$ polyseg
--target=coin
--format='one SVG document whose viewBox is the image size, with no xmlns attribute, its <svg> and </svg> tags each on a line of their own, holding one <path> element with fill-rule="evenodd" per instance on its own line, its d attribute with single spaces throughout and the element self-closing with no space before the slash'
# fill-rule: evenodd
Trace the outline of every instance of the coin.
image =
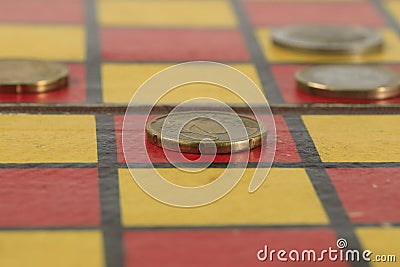
<svg viewBox="0 0 400 267">
<path fill-rule="evenodd" d="M 68 81 L 68 69 L 63 65 L 56 63 L 37 60 L 11 59 L 6 60 L 0 60 L 0 93 L 40 93 L 58 89 L 67 85 Z"/>
<path fill-rule="evenodd" d="M 295 75 L 298 87 L 309 93 L 329 97 L 350 98 L 365 99 L 383 99 L 393 97 L 400 94 L 400 77 L 399 73 L 391 69 L 379 66 L 363 65 L 318 65 L 307 67 L 299 71 Z"/>
<path fill-rule="evenodd" d="M 146 134 L 147 138 L 151 143 L 169 150 L 180 151 L 184 153 L 194 153 L 213 154 L 215 151 L 211 143 L 215 144 L 217 154 L 236 152 L 255 148 L 261 145 L 263 139 L 266 135 L 266 130 L 263 124 L 254 119 L 249 117 L 226 112 L 214 112 L 201 111 L 197 112 L 181 112 L 159 117 L 148 122 L 146 126 Z M 235 139 L 230 138 L 227 130 L 221 125 L 224 124 L 228 129 L 233 128 L 238 129 L 237 127 L 245 127 L 245 131 L 239 132 L 239 136 L 235 135 Z M 182 127 L 181 131 L 176 135 L 176 131 Z M 178 140 L 176 136 L 179 136 Z"/>
<path fill-rule="evenodd" d="M 331 25 L 294 25 L 276 29 L 272 31 L 272 39 L 275 44 L 290 48 L 303 50 L 305 51 L 350 54 L 354 54 L 367 52 L 381 48 L 383 44 L 383 39 L 380 33 L 376 30 L 359 26 Z"/>
</svg>

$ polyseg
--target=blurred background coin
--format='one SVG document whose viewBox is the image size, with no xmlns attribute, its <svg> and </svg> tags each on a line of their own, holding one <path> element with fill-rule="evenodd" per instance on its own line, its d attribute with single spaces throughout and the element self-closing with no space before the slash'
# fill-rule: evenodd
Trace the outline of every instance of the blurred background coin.
<svg viewBox="0 0 400 267">
<path fill-rule="evenodd" d="M 356 26 L 334 25 L 291 25 L 273 30 L 272 35 L 273 42 L 278 45 L 294 49 L 315 52 L 354 54 L 362 53 L 380 49 L 383 44 L 383 39 L 380 33 L 374 29 Z"/>
<path fill-rule="evenodd" d="M 393 97 L 400 94 L 400 74 L 394 70 L 385 67 L 365 65 L 317 65 L 304 68 L 295 74 L 298 87 L 309 93 L 322 96 L 331 97 L 347 98 L 368 99 L 383 99 Z"/>
<path fill-rule="evenodd" d="M 5 60 L 0 60 L 0 93 L 14 93 L 18 94 L 23 93 L 41 93 L 58 89 L 65 87 L 68 82 L 68 76 L 69 74 L 68 69 L 64 65 L 56 63 L 37 60 L 19 59 L 9 59 Z"/>
</svg>

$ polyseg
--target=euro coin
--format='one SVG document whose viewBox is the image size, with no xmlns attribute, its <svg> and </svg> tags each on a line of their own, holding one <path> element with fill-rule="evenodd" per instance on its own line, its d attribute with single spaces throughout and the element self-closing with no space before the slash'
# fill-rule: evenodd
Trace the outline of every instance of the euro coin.
<svg viewBox="0 0 400 267">
<path fill-rule="evenodd" d="M 275 44 L 285 47 L 295 49 L 312 52 L 334 53 L 345 54 L 358 54 L 380 49 L 383 44 L 383 38 L 379 32 L 373 29 L 359 26 L 331 25 L 294 25 L 275 29 L 272 33 L 272 39 Z"/>
<path fill-rule="evenodd" d="M 180 151 L 184 153 L 220 154 L 237 152 L 255 148 L 261 145 L 263 139 L 266 135 L 266 129 L 263 124 L 252 118 L 227 112 L 200 111 L 198 112 L 178 112 L 156 118 L 148 122 L 146 126 L 146 135 L 148 140 L 155 145 L 171 150 Z M 228 129 L 239 129 L 238 127 L 244 127 L 243 131 L 236 131 L 236 134 L 230 133 Z"/>
<path fill-rule="evenodd" d="M 23 93 L 41 93 L 58 89 L 65 87 L 68 82 L 68 70 L 64 65 L 56 63 L 37 60 L 11 59 L 6 60 L 0 60 L 0 93 L 14 93 L 18 94 Z"/>
<path fill-rule="evenodd" d="M 328 97 L 346 98 L 367 99 L 386 99 L 400 94 L 400 74 L 394 70 L 385 67 L 366 65 L 317 65 L 304 68 L 295 74 L 298 87 L 306 92 L 317 95 Z"/>
</svg>

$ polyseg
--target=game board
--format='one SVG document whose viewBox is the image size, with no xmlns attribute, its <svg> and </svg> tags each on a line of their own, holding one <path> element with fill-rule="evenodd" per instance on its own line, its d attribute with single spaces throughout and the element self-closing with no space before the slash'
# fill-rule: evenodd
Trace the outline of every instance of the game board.
<svg viewBox="0 0 400 267">
<path fill-rule="evenodd" d="M 400 266 L 400 97 L 379 101 L 323 98 L 306 94 L 296 88 L 293 76 L 296 70 L 314 63 L 349 63 L 382 64 L 400 71 L 400 2 L 396 0 L 168 0 L 20 0 L 0 0 L 0 58 L 35 58 L 66 63 L 70 72 L 69 88 L 43 94 L 12 95 L 0 93 L 0 266 L 106 266 L 110 267 L 159 266 Z M 247 192 L 253 161 L 258 159 L 257 149 L 251 152 L 249 165 L 242 180 L 227 196 L 210 205 L 190 209 L 172 207 L 156 201 L 141 190 L 129 174 L 122 150 L 122 125 L 125 108 L 136 89 L 153 74 L 176 63 L 195 60 L 211 60 L 231 65 L 246 74 L 262 88 L 274 114 L 278 139 L 276 155 L 269 175 L 259 190 L 252 194 Z M 269 38 L 272 27 L 301 23 L 328 23 L 355 24 L 377 28 L 384 34 L 385 50 L 365 55 L 350 56 L 305 54 L 274 46 Z M 348 244 L 347 249 L 370 250 L 376 255 L 397 255 L 397 262 L 347 262 L 343 261 L 301 262 L 259 261 L 256 253 L 266 245 L 271 249 L 325 249 L 336 246 L 337 238 L 345 238 Z M 192 181 L 181 180 L 182 174 L 167 161 L 160 148 L 148 144 L 147 151 L 127 160 L 138 168 L 148 168 L 143 159 L 148 154 L 157 169 L 177 184 L 202 185 L 212 180 L 223 171 L 230 156 L 218 155 L 213 164 Z M 201 91 L 183 87 L 164 97 L 153 113 L 164 114 L 181 101 L 198 95 L 218 98 L 230 105 L 240 107 L 241 101 L 219 88 Z M 135 134 L 143 134 L 139 128 Z"/>
</svg>

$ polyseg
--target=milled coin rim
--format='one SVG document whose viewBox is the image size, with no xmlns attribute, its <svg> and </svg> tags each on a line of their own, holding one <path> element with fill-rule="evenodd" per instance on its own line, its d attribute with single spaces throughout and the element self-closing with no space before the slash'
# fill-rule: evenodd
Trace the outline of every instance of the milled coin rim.
<svg viewBox="0 0 400 267">
<path fill-rule="evenodd" d="M 295 77 L 297 86 L 306 93 L 326 97 L 338 98 L 361 99 L 369 99 L 378 100 L 390 98 L 400 95 L 400 73 L 388 68 L 380 66 L 360 65 L 355 65 L 335 64 L 333 65 L 314 65 L 306 67 L 296 72 Z M 379 87 L 371 87 L 364 90 L 354 89 L 350 87 L 334 87 L 314 81 L 310 78 L 310 74 L 314 69 L 329 68 L 343 68 L 343 67 L 356 69 L 361 67 L 373 69 L 376 71 L 384 72 L 390 76 L 390 81 L 387 85 L 383 85 Z"/>
<path fill-rule="evenodd" d="M 273 43 L 279 46 L 303 52 L 316 52 L 314 53 L 323 52 L 327 52 L 335 54 L 358 54 L 382 50 L 384 41 L 381 33 L 374 29 L 367 28 L 360 26 L 331 25 L 323 25 L 305 24 L 303 25 L 291 25 L 273 29 L 271 36 Z M 310 42 L 293 38 L 289 35 L 295 31 L 306 31 L 311 28 L 316 28 L 319 27 L 323 27 L 330 28 L 335 27 L 347 29 L 351 28 L 357 30 L 361 30 L 370 34 L 370 38 L 368 38 L 363 41 L 356 44 L 347 44 L 345 43 L 337 45 L 329 44 L 321 42 Z"/>
<path fill-rule="evenodd" d="M 171 147 L 177 147 L 176 144 L 178 144 L 181 153 L 197 154 L 201 153 L 199 150 L 200 141 L 193 141 L 177 140 L 169 138 L 161 138 L 161 132 L 156 131 L 151 125 L 154 121 L 159 120 L 165 118 L 170 115 L 163 115 L 148 121 L 146 124 L 145 133 L 146 131 L 146 137 L 149 142 L 159 147 L 163 147 L 166 149 L 179 152 Z M 251 149 L 261 146 L 263 140 L 267 134 L 265 126 L 253 118 L 243 115 L 238 114 L 238 116 L 247 119 L 257 122 L 257 124 L 263 129 L 259 129 L 260 134 L 244 139 L 232 141 L 217 141 L 215 142 L 217 150 L 215 154 L 221 154 L 234 153 Z M 212 111 L 208 112 L 202 111 L 197 112 L 197 114 L 202 113 L 209 114 L 210 112 L 214 113 L 231 114 L 226 112 L 220 112 Z M 175 116 L 182 113 L 194 113 L 192 112 L 182 112 L 176 113 L 171 116 Z M 212 154 L 212 152 L 208 153 L 208 151 L 203 151 L 204 154 Z"/>
<path fill-rule="evenodd" d="M 0 65 L 9 62 L 34 62 L 38 63 L 38 62 L 56 67 L 60 70 L 58 74 L 54 79 L 44 80 L 39 80 L 35 82 L 26 82 L 10 83 L 0 82 L 0 93 L 12 93 L 16 94 L 35 93 L 42 93 L 60 89 L 67 86 L 69 81 L 69 72 L 67 68 L 63 65 L 59 63 L 46 61 L 42 60 L 28 59 L 0 59 Z"/>
</svg>

